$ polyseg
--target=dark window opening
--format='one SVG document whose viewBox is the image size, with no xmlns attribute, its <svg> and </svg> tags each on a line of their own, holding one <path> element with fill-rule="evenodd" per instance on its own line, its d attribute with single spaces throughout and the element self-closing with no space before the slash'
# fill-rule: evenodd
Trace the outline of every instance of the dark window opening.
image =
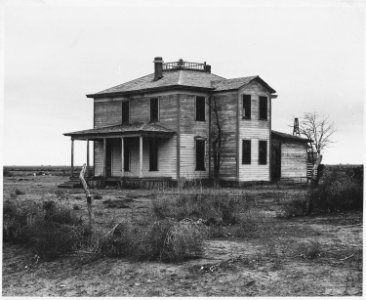
<svg viewBox="0 0 366 300">
<path fill-rule="evenodd" d="M 152 171 L 158 171 L 158 143 L 157 139 L 150 139 L 149 148 L 149 170 Z"/>
<path fill-rule="evenodd" d="M 150 120 L 151 122 L 155 122 L 159 121 L 159 102 L 158 98 L 154 98 L 150 99 Z"/>
<path fill-rule="evenodd" d="M 243 95 L 242 102 L 242 118 L 245 119 L 251 119 L 251 95 Z"/>
<path fill-rule="evenodd" d="M 124 145 L 124 151 L 123 156 L 124 154 L 124 159 L 123 164 L 124 162 L 124 171 L 130 171 L 130 144 L 128 142 L 125 142 Z M 126 141 L 126 139 L 124 140 Z"/>
<path fill-rule="evenodd" d="M 266 165 L 267 163 L 267 141 L 259 141 L 259 164 L 262 165 Z"/>
<path fill-rule="evenodd" d="M 196 142 L 196 171 L 204 171 L 205 169 L 205 140 L 197 139 Z"/>
<path fill-rule="evenodd" d="M 242 143 L 242 164 L 251 164 L 251 140 L 243 140 Z"/>
<path fill-rule="evenodd" d="M 206 111 L 205 104 L 205 97 L 196 97 L 196 121 L 205 121 L 205 109 Z"/>
<path fill-rule="evenodd" d="M 262 120 L 267 120 L 268 116 L 267 114 L 268 108 L 268 104 L 267 97 L 259 97 L 259 102 L 260 100 L 259 107 L 259 119 Z"/>
<path fill-rule="evenodd" d="M 122 104 L 122 124 L 129 124 L 129 101 L 123 101 Z"/>
</svg>

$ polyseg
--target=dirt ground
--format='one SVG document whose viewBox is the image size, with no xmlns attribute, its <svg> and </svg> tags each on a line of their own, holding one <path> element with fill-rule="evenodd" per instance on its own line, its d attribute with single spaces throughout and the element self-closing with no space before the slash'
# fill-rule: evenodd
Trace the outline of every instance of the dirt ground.
<svg viewBox="0 0 366 300">
<path fill-rule="evenodd" d="M 255 188 L 246 188 L 246 192 L 254 197 L 253 209 L 260 217 L 258 233 L 246 238 L 231 237 L 229 228 L 223 228 L 229 232 L 226 236 L 206 241 L 204 257 L 179 263 L 139 262 L 103 257 L 89 259 L 88 254 L 64 256 L 51 261 L 36 261 L 31 251 L 23 246 L 3 243 L 2 296 L 305 296 L 362 295 L 362 212 L 339 213 L 282 219 L 276 218 L 276 212 L 280 209 L 274 200 L 274 194 L 281 192 L 297 192 L 295 187 L 278 190 L 276 186 L 263 186 Z M 135 222 L 143 221 L 151 212 L 151 200 L 156 191 L 150 190 L 123 190 L 109 189 L 101 190 L 93 189 L 92 194 L 102 196 L 93 200 L 97 226 L 107 229 L 122 220 L 129 218 Z M 64 182 L 68 178 L 59 176 L 33 176 L 4 177 L 4 200 L 9 199 L 17 188 L 25 193 L 16 197 L 24 201 L 35 200 L 56 200 L 70 206 L 81 208 L 76 211 L 86 218 L 87 214 L 85 197 L 81 189 L 58 189 L 56 185 Z M 241 193 L 240 189 L 219 189 L 217 193 Z M 315 245 L 319 250 L 315 257 L 309 257 L 309 249 Z M 123 200 L 123 204 L 115 207 L 113 200 Z M 165 193 L 177 193 L 173 188 Z"/>
</svg>

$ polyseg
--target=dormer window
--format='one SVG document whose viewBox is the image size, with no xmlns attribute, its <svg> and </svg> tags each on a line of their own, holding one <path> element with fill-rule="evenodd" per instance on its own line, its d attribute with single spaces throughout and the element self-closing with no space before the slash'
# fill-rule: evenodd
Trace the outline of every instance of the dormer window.
<svg viewBox="0 0 366 300">
<path fill-rule="evenodd" d="M 150 122 L 158 122 L 159 120 L 159 99 L 157 98 L 151 98 L 150 101 Z"/>
<path fill-rule="evenodd" d="M 196 121 L 206 121 L 205 117 L 206 113 L 206 110 L 205 97 L 196 97 Z"/>
</svg>

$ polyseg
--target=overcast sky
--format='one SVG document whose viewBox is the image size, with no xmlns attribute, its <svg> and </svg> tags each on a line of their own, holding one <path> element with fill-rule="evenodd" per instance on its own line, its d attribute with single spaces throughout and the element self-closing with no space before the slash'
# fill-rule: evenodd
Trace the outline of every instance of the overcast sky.
<svg viewBox="0 0 366 300">
<path fill-rule="evenodd" d="M 278 92 L 278 98 L 273 101 L 273 129 L 290 133 L 294 117 L 300 117 L 306 112 L 318 112 L 329 116 L 337 128 L 333 144 L 324 154 L 324 163 L 362 163 L 363 141 L 364 58 L 365 24 L 363 10 L 359 7 L 351 5 L 313 7 L 289 6 L 270 7 L 203 5 L 197 7 L 130 5 L 95 5 L 62 6 L 48 5 L 49 1 L 35 1 L 41 5 L 25 6 L 7 6 L 4 15 L 5 33 L 4 108 L 3 165 L 68 165 L 70 161 L 70 140 L 61 133 L 92 128 L 92 99 L 85 98 L 85 94 L 99 91 L 153 72 L 153 58 L 161 55 L 166 62 L 181 59 L 211 64 L 213 73 L 228 78 L 259 75 Z M 86 142 L 76 142 L 76 164 L 82 164 L 86 158 Z"/>
</svg>

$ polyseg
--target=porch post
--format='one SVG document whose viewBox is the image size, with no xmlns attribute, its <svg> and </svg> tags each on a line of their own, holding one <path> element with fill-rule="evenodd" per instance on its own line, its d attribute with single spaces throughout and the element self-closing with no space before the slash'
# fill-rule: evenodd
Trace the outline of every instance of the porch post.
<svg viewBox="0 0 366 300">
<path fill-rule="evenodd" d="M 104 147 L 103 154 L 103 177 L 107 178 L 107 152 L 106 154 L 107 150 L 107 145 L 106 138 L 103 138 L 103 149 Z"/>
<path fill-rule="evenodd" d="M 87 177 L 88 177 L 90 176 L 89 171 L 89 139 L 87 139 Z"/>
<path fill-rule="evenodd" d="M 73 176 L 74 162 L 74 140 L 75 139 L 71 138 L 71 175 L 70 173 L 71 177 Z"/>
<path fill-rule="evenodd" d="M 124 139 L 122 136 L 121 141 L 121 175 L 123 178 L 124 174 Z"/>
<path fill-rule="evenodd" d="M 143 138 L 142 134 L 139 138 L 139 177 L 141 178 L 143 174 Z"/>
</svg>

